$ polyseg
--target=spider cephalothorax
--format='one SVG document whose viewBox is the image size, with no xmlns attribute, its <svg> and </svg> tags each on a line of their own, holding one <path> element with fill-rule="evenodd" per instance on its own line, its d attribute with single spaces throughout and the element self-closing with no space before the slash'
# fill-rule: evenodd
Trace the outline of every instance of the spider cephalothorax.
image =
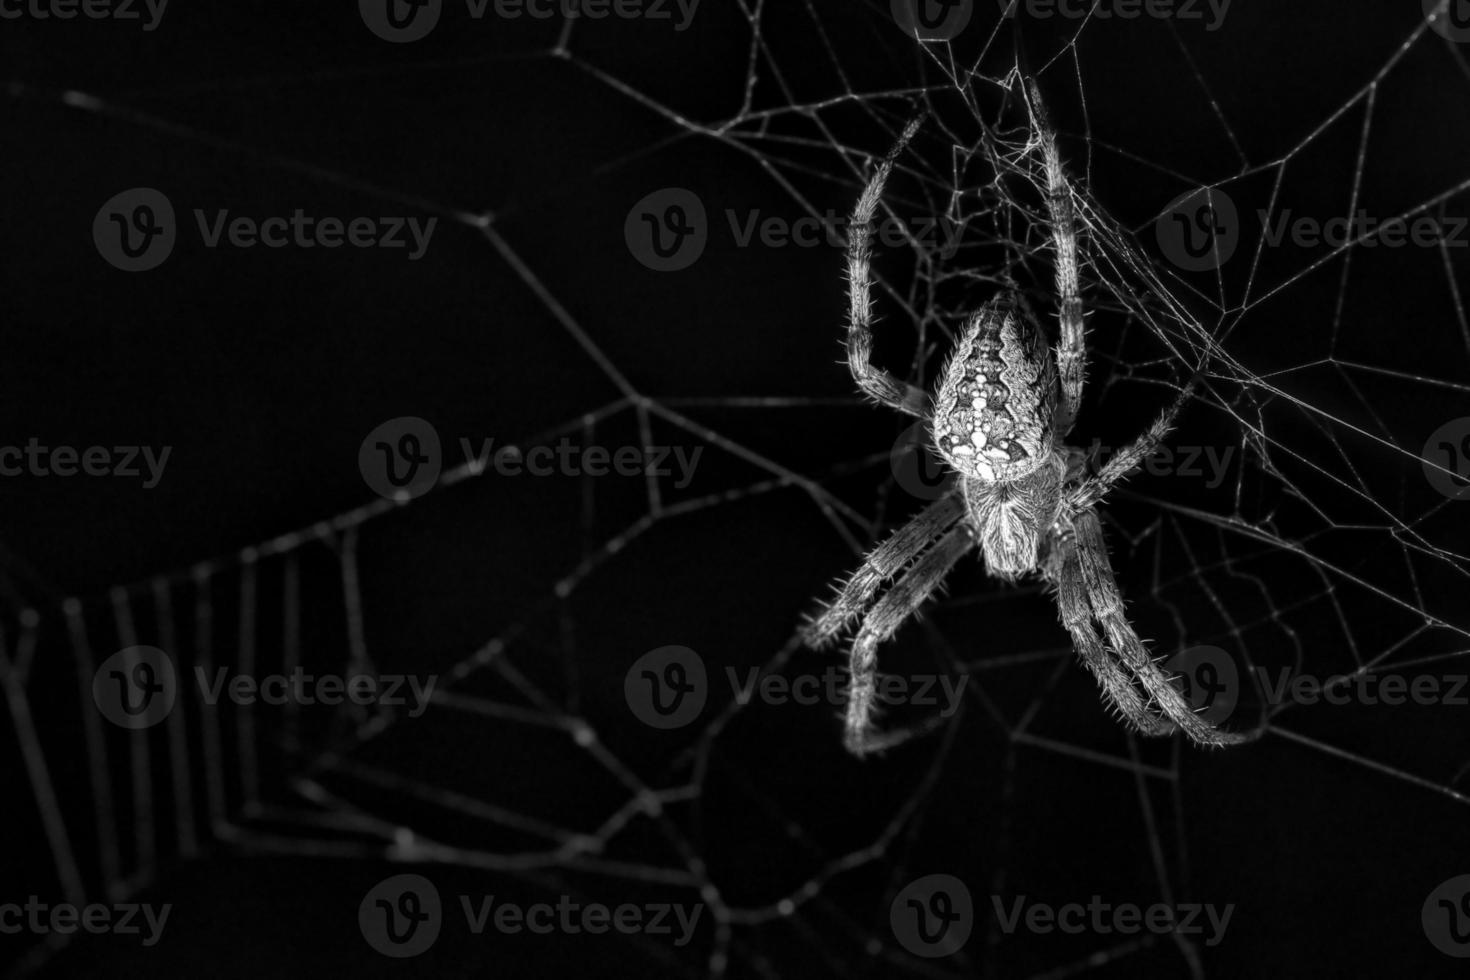
<svg viewBox="0 0 1470 980">
<path fill-rule="evenodd" d="M 870 277 L 872 221 L 889 173 L 921 121 L 911 122 L 861 194 L 850 224 L 848 362 L 858 386 L 877 402 L 928 421 L 936 452 L 957 475 L 954 488 L 878 546 L 804 630 L 808 644 L 820 648 L 859 621 L 850 655 L 851 677 L 846 716 L 846 746 L 859 754 L 881 749 L 903 738 L 879 735 L 872 722 L 876 704 L 876 649 L 939 588 L 955 563 L 978 544 L 989 574 L 1008 581 L 1035 574 L 1054 592 L 1062 621 L 1082 661 L 1098 680 L 1105 697 L 1135 729 L 1156 736 L 1181 729 L 1200 744 L 1226 745 L 1244 738 L 1219 731 L 1199 717 L 1156 663 L 1126 618 L 1095 508 L 1102 496 L 1158 447 L 1191 392 L 1188 387 L 1142 436 L 1090 477 L 1079 463 L 1084 453 L 1064 444 L 1082 401 L 1085 343 L 1073 198 L 1035 85 L 1028 91 L 1033 127 L 1047 177 L 1046 195 L 1055 265 L 1059 336 L 1055 350 L 1047 349 L 1042 329 L 1015 296 L 1003 293 L 968 318 L 931 401 L 925 392 L 872 365 Z"/>
</svg>

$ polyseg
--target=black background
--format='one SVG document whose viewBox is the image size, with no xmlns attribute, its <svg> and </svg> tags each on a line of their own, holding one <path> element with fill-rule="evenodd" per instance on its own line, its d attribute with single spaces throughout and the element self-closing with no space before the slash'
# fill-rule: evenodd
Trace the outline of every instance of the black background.
<svg viewBox="0 0 1470 980">
<path fill-rule="evenodd" d="M 170 445 L 174 453 L 157 489 L 116 479 L 3 478 L 6 637 L 15 640 L 22 608 L 41 611 L 42 641 L 29 695 L 92 897 L 102 896 L 62 599 L 82 596 L 99 658 L 117 647 L 107 589 L 136 581 L 138 609 L 151 610 L 150 577 L 219 554 L 211 594 L 222 634 L 238 625 L 239 549 L 373 501 L 356 463 L 364 433 L 398 415 L 430 419 L 453 454 L 459 437 L 525 443 L 550 432 L 614 447 L 642 441 L 632 406 L 581 423 L 627 394 L 467 215 L 494 215 L 494 232 L 635 392 L 828 491 L 874 526 L 832 520 L 793 482 L 658 518 L 611 556 L 603 547 L 649 512 L 642 480 L 481 479 L 447 488 L 366 526 L 357 542 L 370 643 L 380 669 L 441 673 L 492 637 L 505 637 L 510 662 L 568 713 L 586 718 L 629 769 L 657 787 L 690 781 L 678 752 L 709 730 L 660 735 L 633 722 L 621 694 L 626 665 L 666 643 L 694 647 L 714 671 L 760 665 L 789 645 L 793 625 L 870 538 L 917 507 L 894 488 L 885 456 L 903 422 L 857 403 L 837 358 L 844 294 L 837 250 L 739 248 L 719 233 L 692 269 L 660 275 L 637 263 L 622 239 L 628 207 L 658 187 L 693 188 L 711 209 L 801 214 L 793 188 L 818 212 L 846 213 L 866 171 L 830 143 L 881 154 L 922 86 L 956 119 L 955 89 L 878 4 L 769 2 L 762 11 L 752 112 L 773 111 L 769 141 L 697 135 L 678 118 L 715 125 L 740 113 L 752 40 L 747 10 L 727 0 L 704 0 L 689 31 L 643 21 L 548 23 L 469 21 L 455 3 L 429 39 L 395 47 L 371 35 L 351 4 L 175 4 L 155 32 L 116 22 L 0 21 L 4 256 L 0 411 L 7 444 Z M 764 910 L 820 874 L 817 896 L 790 917 L 736 927 L 731 976 L 980 975 L 1450 976 L 1457 966 L 1424 939 L 1419 905 L 1439 882 L 1470 870 L 1462 769 L 1470 753 L 1464 707 L 1298 709 L 1251 746 L 1214 754 L 1126 737 L 1069 657 L 1049 599 L 999 587 L 966 562 L 941 608 L 895 643 L 892 664 L 970 663 L 982 692 L 942 734 L 864 764 L 842 755 L 835 709 L 752 706 L 714 737 L 696 800 L 667 806 L 731 904 Z M 1187 302 L 1209 324 L 1258 283 L 1224 347 L 1236 364 L 1288 393 L 1262 408 L 1267 384 L 1223 391 L 1239 417 L 1270 421 L 1281 479 L 1259 464 L 1220 497 L 1179 482 L 1137 487 L 1111 507 L 1115 565 L 1145 636 L 1249 645 L 1257 663 L 1298 664 L 1324 676 L 1390 652 L 1401 662 L 1465 649 L 1463 518 L 1426 486 L 1417 457 L 1429 432 L 1463 412 L 1470 353 L 1452 282 L 1464 296 L 1466 257 L 1354 249 L 1352 269 L 1286 248 L 1180 283 Z M 1020 51 L 1041 73 L 1071 167 L 1089 166 L 1091 192 L 1151 250 L 1150 220 L 1178 193 L 1260 167 L 1230 188 L 1243 213 L 1277 203 L 1326 216 L 1343 209 L 1365 144 L 1359 195 L 1377 215 L 1400 214 L 1469 179 L 1466 48 L 1419 37 L 1375 92 L 1369 140 L 1355 98 L 1423 21 L 1417 3 L 1345 11 L 1341 3 L 1235 1 L 1220 31 L 1158 21 L 1026 21 L 1003 29 L 980 60 L 984 76 L 1002 76 Z M 391 866 L 372 836 L 306 827 L 279 754 L 269 754 L 266 798 L 296 815 L 233 812 L 249 844 L 215 840 L 190 860 L 165 853 L 139 895 L 176 906 L 164 943 L 151 950 L 119 937 L 76 941 L 44 967 L 58 976 L 704 975 L 712 931 L 672 952 L 652 938 L 447 935 L 419 959 L 395 962 L 370 951 L 356 929 L 357 900 L 384 875 L 419 869 L 442 891 L 538 902 L 567 891 L 590 901 L 697 901 L 697 892 L 638 879 L 688 862 L 643 821 L 608 844 L 611 873 L 556 859 L 519 867 Z M 590 834 L 633 795 L 557 731 L 438 708 L 371 741 L 362 761 Z M 90 235 L 101 202 L 135 185 L 164 189 L 178 211 L 439 216 L 429 252 L 205 249 L 191 227 L 159 270 L 127 275 L 101 261 Z M 999 935 L 988 915 L 990 894 L 1068 901 L 1236 903 L 1224 944 L 1212 948 L 1094 936 Z M 929 872 L 965 878 L 981 917 L 963 955 L 926 963 L 894 946 L 886 917 L 893 890 Z M 1092 323 L 1098 358 L 1080 437 L 1118 445 L 1161 407 L 1159 385 L 1110 379 L 1117 365 L 1159 355 L 1144 332 L 1102 315 Z M 329 770 L 316 776 L 350 806 L 477 853 L 545 851 L 544 840 L 350 780 Z M 5 900 L 58 889 L 20 757 L 5 753 L 13 830 L 0 865 Z M 312 543 L 301 554 L 307 657 L 340 658 L 343 602 L 332 549 Z M 673 506 L 771 479 L 772 470 L 713 445 L 690 489 L 661 488 Z M 1158 500 L 1264 525 L 1320 556 L 1316 565 L 1208 522 L 1158 525 Z M 913 358 L 913 330 L 893 308 L 879 352 L 896 371 Z M 1198 411 L 1198 439 L 1241 445 L 1229 413 Z M 524 705 L 503 673 L 483 671 L 464 691 Z M 995 21 L 983 2 L 955 52 L 975 59 Z M 711 446 L 652 411 L 651 441 Z M 1007 737 L 1034 708 L 1034 734 L 1090 753 Z M 981 77 L 973 95 L 991 119 L 1002 93 Z M 928 136 L 915 151 L 946 174 L 946 148 Z M 267 650 L 283 626 L 269 601 L 258 623 Z M 182 636 L 198 594 L 175 581 Z M 871 845 L 874 860 L 828 876 L 836 861 Z M 564 599 L 555 586 L 590 558 L 597 561 Z M 800 400 L 795 408 L 735 404 L 760 396 Z M 281 568 L 265 564 L 261 594 L 281 588 Z M 30 937 L 4 937 L 8 960 L 30 949 Z M 1448 555 L 1408 557 L 1415 537 Z M 159 642 L 157 621 L 143 612 L 142 642 Z M 790 106 L 822 106 L 820 130 Z M 806 671 L 831 661 L 798 652 Z"/>
</svg>

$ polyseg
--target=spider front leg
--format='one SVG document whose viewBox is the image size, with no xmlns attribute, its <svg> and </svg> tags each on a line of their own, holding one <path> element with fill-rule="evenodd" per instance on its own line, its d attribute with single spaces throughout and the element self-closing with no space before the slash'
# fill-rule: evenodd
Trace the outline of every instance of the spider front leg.
<svg viewBox="0 0 1470 980">
<path fill-rule="evenodd" d="M 962 524 L 950 532 L 915 563 L 865 617 L 850 651 L 850 681 L 845 721 L 845 746 L 852 754 L 860 756 L 889 748 L 906 740 L 913 732 L 880 735 L 872 722 L 877 703 L 877 646 L 895 633 L 942 584 L 945 577 L 955 564 L 973 546 L 973 533 L 968 525 Z"/>
<path fill-rule="evenodd" d="M 1096 620 L 1101 627 L 1111 649 L 1131 671 L 1158 710 L 1198 744 L 1212 746 L 1232 745 L 1247 741 L 1246 736 L 1219 731 L 1200 717 L 1154 660 L 1126 617 L 1121 594 L 1111 569 L 1100 523 L 1094 510 L 1086 509 L 1073 516 L 1078 564 L 1073 572 L 1081 581 Z"/>
<path fill-rule="evenodd" d="M 928 507 L 872 551 L 831 602 L 803 628 L 802 635 L 807 646 L 817 648 L 825 646 L 862 613 L 883 583 L 896 575 L 964 515 L 963 499 L 956 493 L 949 493 Z"/>
<path fill-rule="evenodd" d="M 1096 476 L 1082 482 L 1068 496 L 1066 503 L 1074 510 L 1084 510 L 1092 507 L 1110 490 L 1155 451 L 1172 428 L 1176 418 L 1193 394 L 1196 383 L 1192 381 L 1179 392 L 1174 400 L 1155 420 L 1146 431 L 1131 444 L 1120 451 L 1104 464 Z"/>
<path fill-rule="evenodd" d="M 1034 78 L 1028 81 L 1028 108 L 1037 137 L 1047 178 L 1047 205 L 1054 253 L 1055 285 L 1058 305 L 1059 339 L 1056 351 L 1061 397 L 1056 419 L 1057 432 L 1064 436 L 1070 431 L 1079 413 L 1083 393 L 1086 357 L 1084 311 L 1080 293 L 1080 266 L 1074 204 L 1070 185 L 1063 168 L 1055 136 Z"/>
<path fill-rule="evenodd" d="M 850 221 L 847 260 L 850 300 L 846 346 L 850 371 L 859 388 L 877 401 L 910 415 L 923 417 L 929 401 L 924 391 L 871 364 L 872 338 L 872 306 L 870 293 L 872 222 L 886 182 L 897 158 L 919 127 L 922 116 L 910 122 L 886 158 L 880 163 L 859 199 Z"/>
</svg>

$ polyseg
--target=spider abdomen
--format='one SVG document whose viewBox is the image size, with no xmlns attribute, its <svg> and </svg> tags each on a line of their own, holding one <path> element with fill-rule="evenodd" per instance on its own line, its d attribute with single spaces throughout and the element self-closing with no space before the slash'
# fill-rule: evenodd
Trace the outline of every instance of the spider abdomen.
<svg viewBox="0 0 1470 980">
<path fill-rule="evenodd" d="M 1030 320 L 1017 314 L 1015 301 L 1006 295 L 990 301 L 972 317 L 949 362 L 936 393 L 933 427 L 936 446 L 947 462 L 966 477 L 1003 482 L 1021 479 L 1040 468 L 1051 454 L 1056 393 L 1055 371 L 1038 327 Z"/>
</svg>

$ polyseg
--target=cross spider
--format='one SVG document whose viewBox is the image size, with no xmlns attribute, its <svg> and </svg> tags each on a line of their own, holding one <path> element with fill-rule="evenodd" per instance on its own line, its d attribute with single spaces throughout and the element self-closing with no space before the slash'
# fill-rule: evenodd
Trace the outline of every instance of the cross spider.
<svg viewBox="0 0 1470 980">
<path fill-rule="evenodd" d="M 1085 451 L 1065 444 L 1082 402 L 1085 349 L 1073 196 L 1035 82 L 1030 83 L 1028 108 L 1047 177 L 1047 202 L 1058 298 L 1060 339 L 1053 356 L 1045 346 L 1040 326 L 1014 293 L 999 295 L 970 316 L 942 373 L 931 407 L 925 392 L 872 365 L 870 278 L 872 219 L 895 161 L 919 127 L 922 117 L 911 122 L 871 178 L 854 208 L 847 257 L 850 302 L 846 344 L 850 369 L 859 389 L 878 402 L 926 421 L 935 450 L 959 477 L 950 491 L 881 543 L 802 631 L 808 647 L 824 648 L 861 617 L 851 650 L 844 744 L 856 756 L 888 748 L 908 736 L 879 734 L 874 723 L 878 647 L 941 586 L 949 570 L 978 543 L 989 575 L 1008 581 L 1037 575 L 1056 596 L 1061 618 L 1083 662 L 1126 722 L 1145 735 L 1167 735 L 1180 728 L 1198 744 L 1220 746 L 1243 742 L 1246 737 L 1220 731 L 1198 716 L 1152 657 L 1126 617 L 1095 507 L 1108 490 L 1157 448 L 1192 390 L 1188 385 L 1143 435 L 1089 477 L 1085 472 Z"/>
</svg>

